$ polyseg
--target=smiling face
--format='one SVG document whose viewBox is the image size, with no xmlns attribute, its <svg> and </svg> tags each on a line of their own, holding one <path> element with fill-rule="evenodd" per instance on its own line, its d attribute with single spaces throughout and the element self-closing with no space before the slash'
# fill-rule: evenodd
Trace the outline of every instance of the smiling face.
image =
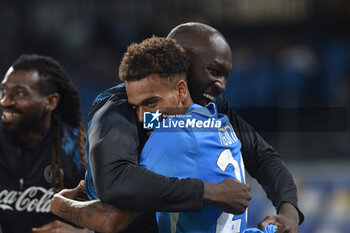
<svg viewBox="0 0 350 233">
<path fill-rule="evenodd" d="M 148 111 L 155 111 L 159 110 L 161 113 L 170 115 L 177 114 L 183 114 L 186 110 L 192 103 L 188 94 L 186 82 L 185 80 L 181 79 L 170 80 L 162 77 L 158 74 L 152 74 L 142 79 L 134 81 L 126 81 L 126 91 L 128 96 L 128 100 L 131 105 L 136 112 L 139 121 L 142 122 L 143 120 L 143 112 Z"/>
<path fill-rule="evenodd" d="M 226 89 L 226 82 L 229 74 L 232 68 L 232 57 L 230 47 L 221 35 L 215 33 L 207 38 L 201 40 L 197 47 L 192 50 L 192 60 L 190 72 L 188 79 L 188 82 L 191 95 L 195 103 L 205 106 Z"/>
<path fill-rule="evenodd" d="M 176 40 L 187 51 L 191 58 L 190 71 L 188 77 L 188 84 L 192 99 L 196 103 L 205 106 L 226 89 L 226 82 L 229 74 L 232 68 L 232 56 L 230 47 L 221 33 L 215 29 L 207 25 L 199 23 L 186 23 L 176 27 L 169 33 L 168 37 Z"/>
<path fill-rule="evenodd" d="M 40 122 L 45 122 L 44 118 L 51 117 L 48 113 L 48 99 L 41 94 L 37 85 L 40 78 L 37 71 L 33 71 L 15 70 L 11 67 L 6 74 L 1 84 L 0 100 L 1 112 L 2 113 L 1 118 L 4 132 L 12 135 L 16 135 L 21 132 L 27 131 L 37 127 Z"/>
</svg>

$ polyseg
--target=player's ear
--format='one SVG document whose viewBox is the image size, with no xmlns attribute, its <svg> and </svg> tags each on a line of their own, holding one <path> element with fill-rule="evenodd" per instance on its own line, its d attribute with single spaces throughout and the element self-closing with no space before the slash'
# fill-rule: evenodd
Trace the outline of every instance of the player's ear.
<svg viewBox="0 0 350 233">
<path fill-rule="evenodd" d="M 58 93 L 53 93 L 48 95 L 47 94 L 46 99 L 45 106 L 46 110 L 51 111 L 53 111 L 57 106 L 59 102 L 60 96 Z"/>
<path fill-rule="evenodd" d="M 185 80 L 181 79 L 177 82 L 176 86 L 177 94 L 178 94 L 178 98 L 180 102 L 184 102 L 188 97 L 189 93 L 187 85 L 187 82 Z"/>
</svg>

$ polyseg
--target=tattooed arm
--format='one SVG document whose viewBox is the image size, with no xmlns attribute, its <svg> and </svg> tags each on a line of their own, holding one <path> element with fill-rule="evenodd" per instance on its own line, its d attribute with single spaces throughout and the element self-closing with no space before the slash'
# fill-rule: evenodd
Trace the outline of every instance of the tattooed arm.
<svg viewBox="0 0 350 233">
<path fill-rule="evenodd" d="M 74 200 L 83 192 L 84 188 L 84 181 L 81 181 L 77 187 L 73 189 L 65 189 L 60 192 L 55 194 L 51 202 L 51 209 L 53 213 L 77 225 L 100 232 L 118 232 L 126 227 L 138 213 L 130 211 L 118 209 L 118 208 L 106 203 L 103 203 L 99 200 L 84 201 L 80 201 Z"/>
</svg>

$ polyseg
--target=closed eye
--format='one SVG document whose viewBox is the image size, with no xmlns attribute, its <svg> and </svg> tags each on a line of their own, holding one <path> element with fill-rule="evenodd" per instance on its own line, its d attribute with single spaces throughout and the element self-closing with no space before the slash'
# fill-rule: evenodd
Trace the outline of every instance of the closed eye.
<svg viewBox="0 0 350 233">
<path fill-rule="evenodd" d="M 157 102 L 153 101 L 148 101 L 150 102 L 146 102 L 144 106 L 147 107 L 151 107 L 156 106 Z"/>
<path fill-rule="evenodd" d="M 155 107 L 158 103 L 159 102 L 159 98 L 154 96 L 152 97 L 151 97 L 147 99 L 142 102 L 142 106 L 152 108 L 150 107 Z"/>
</svg>

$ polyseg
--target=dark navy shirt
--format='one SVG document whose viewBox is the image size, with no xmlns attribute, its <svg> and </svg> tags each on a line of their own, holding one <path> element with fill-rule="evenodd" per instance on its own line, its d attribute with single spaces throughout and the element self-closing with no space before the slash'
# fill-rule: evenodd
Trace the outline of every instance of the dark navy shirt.
<svg viewBox="0 0 350 233">
<path fill-rule="evenodd" d="M 51 179 L 51 157 L 54 137 L 53 132 L 49 131 L 47 135 L 31 149 L 25 149 L 20 147 L 15 141 L 11 140 L 4 135 L 0 126 L 0 224 L 4 233 L 23 233 L 32 232 L 31 227 L 39 227 L 52 221 L 60 218 L 51 213 L 50 205 L 51 199 L 54 194 Z M 62 136 L 61 141 L 61 149 L 62 167 L 64 175 L 64 184 L 65 188 L 72 188 L 76 186 L 83 177 L 81 169 L 80 157 L 78 143 L 78 131 L 62 123 L 61 132 Z"/>
<path fill-rule="evenodd" d="M 203 182 L 198 179 L 187 179 L 169 178 L 155 173 L 139 166 L 139 156 L 147 137 L 142 130 L 142 125 L 137 122 L 137 118 L 132 108 L 127 101 L 127 97 L 124 82 L 100 94 L 94 102 L 89 115 L 88 144 L 88 157 L 91 168 L 86 175 L 86 189 L 90 198 L 99 198 L 105 202 L 110 203 L 122 208 L 146 212 L 163 211 L 200 211 L 203 204 Z M 215 102 L 220 113 L 227 115 L 242 145 L 241 151 L 246 170 L 260 183 L 278 211 L 283 202 L 292 203 L 297 209 L 297 196 L 296 187 L 292 177 L 283 162 L 280 155 L 257 133 L 255 129 L 238 116 L 231 108 L 223 96 L 218 96 Z M 299 211 L 301 222 L 303 221 L 303 214 Z"/>
</svg>

